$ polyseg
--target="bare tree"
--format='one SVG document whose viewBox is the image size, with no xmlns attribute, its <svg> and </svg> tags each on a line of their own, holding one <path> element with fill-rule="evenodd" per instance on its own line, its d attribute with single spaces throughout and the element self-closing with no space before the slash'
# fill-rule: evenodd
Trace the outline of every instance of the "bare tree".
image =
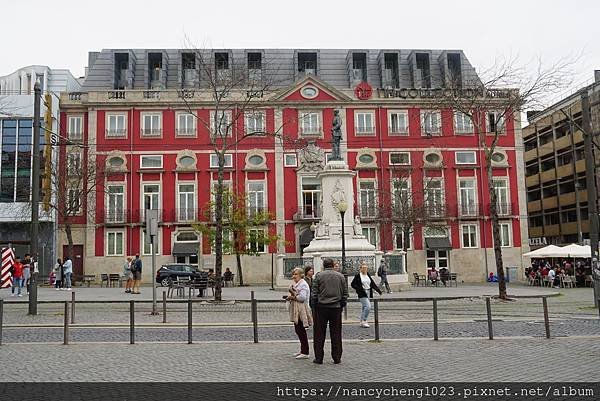
<svg viewBox="0 0 600 401">
<path fill-rule="evenodd" d="M 517 59 L 498 59 L 493 67 L 482 72 L 479 77 L 469 79 L 462 76 L 448 76 L 447 87 L 433 102 L 433 106 L 442 109 L 450 109 L 457 113 L 467 131 L 472 130 L 477 137 L 480 148 L 483 152 L 490 199 L 490 216 L 492 227 L 496 269 L 498 277 L 500 299 L 507 299 L 506 287 L 502 254 L 499 217 L 499 211 L 506 212 L 509 205 L 499 202 L 498 193 L 493 176 L 493 163 L 499 140 L 506 132 L 508 120 L 520 120 L 520 113 L 530 109 L 542 109 L 562 90 L 568 87 L 572 81 L 572 68 L 575 62 L 572 58 L 561 59 L 550 66 L 544 66 L 539 60 L 537 69 L 532 73 L 528 67 L 517 65 Z"/>
</svg>

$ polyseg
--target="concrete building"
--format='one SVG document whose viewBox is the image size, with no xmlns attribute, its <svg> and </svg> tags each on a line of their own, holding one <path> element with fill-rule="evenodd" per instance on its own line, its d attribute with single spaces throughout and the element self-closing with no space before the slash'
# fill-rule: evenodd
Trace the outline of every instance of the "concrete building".
<svg viewBox="0 0 600 401">
<path fill-rule="evenodd" d="M 90 53 L 87 77 L 81 91 L 61 94 L 61 136 L 84 142 L 83 160 L 92 151 L 97 164 L 109 170 L 91 207 L 84 200 L 73 237 L 85 256 L 79 274 L 119 272 L 126 256 L 140 252 L 148 267 L 150 250 L 145 241 L 142 223 L 145 209 L 159 209 L 162 221 L 158 238 L 158 263 L 183 262 L 211 266 L 214 262 L 210 244 L 192 230 L 191 223 L 205 218 L 202 211 L 211 200 L 210 190 L 216 179 L 216 159 L 210 143 L 214 104 L 210 99 L 210 76 L 231 77 L 241 71 L 244 82 L 272 82 L 255 100 L 261 111 L 237 119 L 230 134 L 236 144 L 226 158 L 225 180 L 230 186 L 254 199 L 251 208 L 270 211 L 275 218 L 266 229 L 285 240 L 264 249 L 261 256 L 244 256 L 245 276 L 249 283 L 270 283 L 272 255 L 300 256 L 312 238 L 311 225 L 319 220 L 322 200 L 316 173 L 322 168 L 331 149 L 331 131 L 334 109 L 339 110 L 343 123 L 342 154 L 355 175 L 354 182 L 357 215 L 361 218 L 363 234 L 383 253 L 397 252 L 402 243 L 402 235 L 380 214 L 387 206 L 382 195 L 401 191 L 423 192 L 426 181 L 431 195 L 433 226 L 415 228 L 408 253 L 409 271 L 424 273 L 427 266 L 448 267 L 464 281 L 483 281 L 488 273 L 495 271 L 484 155 L 470 120 L 450 109 L 435 109 L 435 99 L 448 84 L 450 76 L 458 77 L 458 82 L 474 82 L 477 74 L 461 50 L 428 50 L 269 49 L 259 50 L 108 49 Z M 522 269 L 521 249 L 528 246 L 525 209 L 520 116 L 507 115 L 493 164 L 494 183 L 497 188 L 505 266 Z M 252 137 L 236 142 L 249 128 L 282 134 Z M 66 129 L 76 121 L 82 122 L 83 132 L 75 137 Z M 232 104 L 248 93 L 242 89 L 232 95 Z M 224 265 L 235 269 L 234 257 L 226 255 Z M 406 186 L 397 184 L 401 175 L 409 177 Z M 146 283 L 150 280 L 150 269 L 144 269 Z M 205 71 L 207 64 L 214 76 Z"/>
<path fill-rule="evenodd" d="M 59 93 L 65 91 L 78 91 L 81 86 L 68 70 L 52 69 L 46 66 L 35 65 L 22 68 L 9 75 L 0 77 L 0 141 L 2 145 L 2 159 L 0 165 L 0 245 L 3 247 L 10 243 L 14 246 L 16 255 L 22 256 L 29 251 L 30 239 L 30 229 L 31 213 L 30 209 L 33 129 L 34 87 L 36 81 L 40 83 L 42 91 L 41 114 L 43 127 L 50 127 L 53 133 L 58 133 Z M 55 258 L 55 215 L 42 207 L 40 211 L 40 260 L 44 273 Z M 40 133 L 40 144 L 41 166 L 44 167 L 44 161 L 46 144 L 50 144 L 51 134 L 42 129 Z M 56 162 L 56 148 L 50 147 L 50 157 Z M 48 110 L 52 120 L 46 124 L 43 120 Z M 51 95 L 46 99 L 47 94 Z"/>
<path fill-rule="evenodd" d="M 527 209 L 529 217 L 529 234 L 531 245 L 537 247 L 548 244 L 562 245 L 586 242 L 589 238 L 588 201 L 584 147 L 584 136 L 582 130 L 581 94 L 577 92 L 563 99 L 545 110 L 528 114 L 529 125 L 523 129 L 525 152 L 525 167 L 527 194 Z M 592 122 L 592 130 L 595 135 L 600 132 L 600 71 L 595 71 L 595 83 L 581 89 L 588 92 L 590 99 Z M 592 198 L 597 201 L 597 193 Z M 595 148 L 596 159 L 599 153 Z"/>
</svg>

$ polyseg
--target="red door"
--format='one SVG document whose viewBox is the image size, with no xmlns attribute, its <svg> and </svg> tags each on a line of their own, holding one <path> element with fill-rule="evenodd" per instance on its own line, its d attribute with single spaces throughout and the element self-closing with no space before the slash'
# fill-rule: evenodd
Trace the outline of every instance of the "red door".
<svg viewBox="0 0 600 401">
<path fill-rule="evenodd" d="M 83 276 L 83 245 L 73 245 L 73 251 L 74 255 L 70 256 L 73 264 L 73 274 L 75 277 L 79 277 Z M 63 261 L 65 256 L 69 256 L 69 249 L 68 245 L 63 245 Z"/>
</svg>

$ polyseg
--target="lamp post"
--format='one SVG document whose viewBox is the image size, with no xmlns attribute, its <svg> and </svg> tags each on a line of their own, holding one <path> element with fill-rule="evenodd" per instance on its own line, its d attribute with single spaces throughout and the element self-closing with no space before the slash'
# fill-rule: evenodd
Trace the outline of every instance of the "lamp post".
<svg viewBox="0 0 600 401">
<path fill-rule="evenodd" d="M 341 247 L 342 269 L 342 275 L 343 273 L 345 278 L 347 271 L 346 268 L 345 244 L 345 229 L 344 218 L 348 205 L 346 201 L 343 200 L 338 203 L 337 207 L 341 217 Z"/>
</svg>

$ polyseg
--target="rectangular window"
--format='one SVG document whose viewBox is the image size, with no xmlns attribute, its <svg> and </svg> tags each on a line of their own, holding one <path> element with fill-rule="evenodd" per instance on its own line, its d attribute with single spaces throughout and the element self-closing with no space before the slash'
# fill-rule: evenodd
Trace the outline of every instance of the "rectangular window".
<svg viewBox="0 0 600 401">
<path fill-rule="evenodd" d="M 265 130 L 265 116 L 264 112 L 255 111 L 257 112 L 246 113 L 245 117 L 246 135 L 253 134 L 263 134 L 264 136 Z"/>
<path fill-rule="evenodd" d="M 317 218 L 321 216 L 320 211 L 321 187 L 320 180 L 315 177 L 301 177 L 301 212 L 303 218 Z"/>
<path fill-rule="evenodd" d="M 67 174 L 70 176 L 81 176 L 81 152 L 74 150 L 67 154 Z"/>
<path fill-rule="evenodd" d="M 259 228 L 253 228 L 248 230 L 248 234 L 247 243 L 248 249 L 253 253 L 266 253 L 266 246 L 265 241 L 266 237 L 266 233 L 265 229 Z"/>
<path fill-rule="evenodd" d="M 211 121 L 212 133 L 211 131 L 213 137 L 219 137 L 223 138 L 232 136 L 232 131 L 233 127 L 231 111 L 227 110 L 220 110 L 219 112 L 211 111 Z"/>
<path fill-rule="evenodd" d="M 106 222 L 115 223 L 124 223 L 124 185 L 107 185 L 107 205 Z"/>
<path fill-rule="evenodd" d="M 460 112 L 454 112 L 454 126 L 456 134 L 473 134 L 473 125 L 470 115 Z"/>
<path fill-rule="evenodd" d="M 440 113 L 436 111 L 432 111 L 426 110 L 428 111 L 421 111 L 421 133 L 423 136 L 430 135 L 440 135 L 441 132 L 440 127 Z"/>
<path fill-rule="evenodd" d="M 357 135 L 366 134 L 372 134 L 375 132 L 374 121 L 374 112 L 356 112 L 355 117 L 355 129 Z"/>
<path fill-rule="evenodd" d="M 108 231 L 106 240 L 107 248 L 106 252 L 107 256 L 124 256 L 124 246 L 123 248 L 124 240 L 124 233 L 120 231 Z"/>
<path fill-rule="evenodd" d="M 197 131 L 196 130 L 196 118 L 193 114 L 189 113 L 177 113 L 177 123 L 176 132 L 177 136 L 196 136 Z"/>
<path fill-rule="evenodd" d="M 395 179 L 392 182 L 393 209 L 392 210 L 393 214 L 397 214 L 400 216 L 404 216 L 407 209 L 411 207 L 411 201 L 412 203 L 410 188 L 410 182 L 408 176 L 403 178 Z"/>
<path fill-rule="evenodd" d="M 476 181 L 473 179 L 463 179 L 459 181 L 459 212 L 461 217 L 473 217 L 477 216 L 478 209 L 477 211 L 476 188 Z"/>
<path fill-rule="evenodd" d="M 127 115 L 123 113 L 119 114 L 106 114 L 106 137 L 125 137 L 127 133 Z"/>
<path fill-rule="evenodd" d="M 399 250 L 404 250 L 404 237 L 405 239 L 404 233 L 400 227 L 395 227 L 394 230 L 394 249 Z M 412 249 L 412 237 L 409 233 L 408 238 L 408 242 L 406 250 L 411 249 Z"/>
<path fill-rule="evenodd" d="M 68 138 L 72 140 L 81 140 L 83 131 L 83 117 L 79 116 L 73 116 L 68 118 Z"/>
<path fill-rule="evenodd" d="M 305 112 L 300 117 L 300 132 L 302 136 L 310 136 L 321 135 L 321 131 L 319 113 L 315 112 Z"/>
<path fill-rule="evenodd" d="M 178 184 L 178 212 L 177 214 L 179 222 L 188 222 L 196 220 L 195 197 L 195 184 Z"/>
<path fill-rule="evenodd" d="M 161 118 L 161 113 L 141 113 L 142 123 L 142 136 L 158 136 L 162 135 Z"/>
<path fill-rule="evenodd" d="M 373 246 L 378 247 L 378 243 L 377 228 L 373 226 L 363 226 L 362 229 L 362 233 Z"/>
<path fill-rule="evenodd" d="M 160 155 L 153 155 L 151 156 L 141 156 L 140 168 L 145 169 L 159 169 L 163 167 L 163 163 L 162 156 Z"/>
<path fill-rule="evenodd" d="M 508 183 L 507 179 L 500 178 L 498 179 L 493 179 L 493 185 L 496 193 L 497 201 L 497 212 L 499 216 L 507 216 L 511 214 L 511 205 L 509 200 Z"/>
<path fill-rule="evenodd" d="M 391 165 L 410 165 L 410 153 L 408 152 L 390 152 L 389 156 L 390 164 Z"/>
<path fill-rule="evenodd" d="M 476 155 L 475 151 L 457 151 L 455 154 L 455 158 L 456 164 L 476 164 Z"/>
<path fill-rule="evenodd" d="M 262 54 L 254 52 L 252 53 L 248 53 L 247 57 L 248 67 L 248 77 L 251 82 L 261 81 L 262 76 L 261 72 L 262 68 Z"/>
<path fill-rule="evenodd" d="M 406 111 L 390 111 L 389 116 L 389 135 L 397 135 L 408 134 L 408 116 Z"/>
<path fill-rule="evenodd" d="M 72 216 L 81 214 L 81 193 L 80 189 L 76 189 L 70 188 L 72 189 L 68 189 L 67 196 L 67 213 L 65 214 Z"/>
<path fill-rule="evenodd" d="M 284 167 L 297 167 L 297 155 L 293 153 L 289 154 L 285 154 L 284 157 Z"/>
<path fill-rule="evenodd" d="M 443 216 L 445 208 L 444 207 L 444 199 L 443 184 L 441 179 L 430 179 L 425 185 L 425 203 L 428 216 L 433 217 L 439 217 Z"/>
<path fill-rule="evenodd" d="M 211 154 L 210 157 L 210 168 L 218 168 L 219 166 L 219 159 L 217 154 Z M 224 167 L 227 168 L 231 168 L 233 167 L 233 163 L 232 154 L 225 154 L 224 157 Z"/>
<path fill-rule="evenodd" d="M 159 210 L 160 206 L 160 188 L 159 184 L 143 184 L 142 192 L 143 194 L 143 205 L 144 211 L 149 209 L 150 210 Z M 146 221 L 145 220 L 145 212 L 142 217 L 143 218 L 142 222 Z"/>
<path fill-rule="evenodd" d="M 468 225 L 461 225 L 462 241 L 462 248 L 477 248 L 477 225 L 473 224 Z"/>
<path fill-rule="evenodd" d="M 503 133 L 505 129 L 505 124 L 504 115 L 497 111 L 488 111 L 486 117 L 486 130 L 488 134 Z"/>
<path fill-rule="evenodd" d="M 266 208 L 266 204 L 265 183 L 262 181 L 249 181 L 247 187 L 247 191 L 248 213 L 249 217 L 252 217 L 259 213 L 265 212 Z"/>
<path fill-rule="evenodd" d="M 511 245 L 511 224 L 509 223 L 502 223 L 500 224 L 500 228 L 501 246 L 504 247 L 510 247 Z"/>
<path fill-rule="evenodd" d="M 375 181 L 359 181 L 359 210 L 361 218 L 373 218 L 377 216 L 378 209 L 377 202 L 376 189 L 376 185 Z"/>
<path fill-rule="evenodd" d="M 142 230 L 143 252 L 144 255 L 151 255 L 152 253 L 151 236 L 146 233 Z M 154 238 L 154 254 L 159 256 L 160 252 L 160 246 L 159 235 L 155 235 Z"/>
</svg>

